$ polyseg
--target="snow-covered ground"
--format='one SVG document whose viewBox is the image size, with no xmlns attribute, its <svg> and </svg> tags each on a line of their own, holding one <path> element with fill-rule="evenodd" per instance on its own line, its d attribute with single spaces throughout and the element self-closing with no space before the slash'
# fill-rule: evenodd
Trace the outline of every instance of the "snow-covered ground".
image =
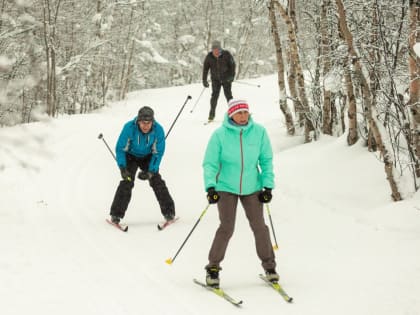
<svg viewBox="0 0 420 315">
<path fill-rule="evenodd" d="M 85 315 L 154 314 L 250 314 L 341 315 L 420 315 L 420 193 L 402 202 L 392 203 L 382 164 L 360 144 L 348 148 L 344 137 L 336 138 L 323 136 L 318 142 L 302 145 L 302 138 L 286 136 L 283 120 L 277 103 L 278 95 L 275 75 L 245 82 L 260 84 L 260 88 L 238 83 L 233 84 L 233 96 L 248 99 L 255 120 L 265 125 L 269 132 L 275 154 L 276 187 L 270 208 L 279 247 L 276 253 L 281 283 L 296 302 L 287 304 L 257 277 L 262 271 L 255 252 L 253 237 L 243 211 L 238 212 L 236 231 L 230 243 L 221 274 L 221 284 L 232 296 L 245 300 L 240 310 L 192 283 L 193 278 L 204 279 L 208 250 L 218 223 L 216 207 L 211 206 L 171 266 L 164 262 L 175 254 L 207 204 L 203 188 L 201 162 L 209 136 L 219 123 L 204 126 L 208 111 L 210 91 L 206 90 L 193 112 L 191 111 L 203 87 L 197 84 L 173 88 L 146 90 L 130 94 L 127 101 L 117 103 L 94 114 L 74 116 L 0 129 L 0 185 L 1 197 L 0 220 L 0 282 L 1 314 Z M 161 165 L 161 172 L 174 198 L 180 221 L 163 232 L 157 230 L 156 225 L 162 218 L 152 191 L 146 182 L 136 181 L 132 200 L 124 220 L 129 226 L 129 233 L 123 233 L 105 223 L 120 175 L 112 156 L 99 136 L 101 132 L 112 149 L 124 123 L 134 117 L 141 106 L 148 105 L 155 109 L 157 120 L 168 130 L 188 95 L 192 96 L 167 138 L 167 150 Z M 227 105 L 221 94 L 216 119 L 220 121 Z"/>
</svg>

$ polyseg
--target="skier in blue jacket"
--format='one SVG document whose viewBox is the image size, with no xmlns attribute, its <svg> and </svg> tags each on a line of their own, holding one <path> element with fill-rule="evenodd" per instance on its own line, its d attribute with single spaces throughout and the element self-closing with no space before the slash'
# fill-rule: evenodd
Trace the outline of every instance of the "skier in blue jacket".
<svg viewBox="0 0 420 315">
<path fill-rule="evenodd" d="M 162 178 L 159 172 L 159 168 L 165 149 L 165 136 L 163 128 L 154 118 L 154 113 L 151 107 L 145 106 L 140 109 L 136 118 L 126 123 L 123 128 L 116 144 L 116 160 L 121 173 L 122 178 L 116 191 L 110 210 L 111 220 L 114 223 L 119 223 L 124 216 L 129 204 L 134 183 L 135 176 L 138 168 L 141 170 L 137 177 L 142 180 L 149 180 L 149 183 L 152 188 L 159 203 L 162 214 L 167 221 L 172 220 L 175 216 L 175 209 L 174 202 L 169 192 L 165 182 Z"/>
</svg>

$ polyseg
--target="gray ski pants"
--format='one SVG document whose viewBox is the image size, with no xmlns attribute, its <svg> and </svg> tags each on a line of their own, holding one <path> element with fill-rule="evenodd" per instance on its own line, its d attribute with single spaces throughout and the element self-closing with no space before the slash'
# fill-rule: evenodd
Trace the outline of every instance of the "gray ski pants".
<svg viewBox="0 0 420 315">
<path fill-rule="evenodd" d="M 220 263 L 224 258 L 229 241 L 234 231 L 236 216 L 236 212 L 239 198 L 244 209 L 255 239 L 256 251 L 264 269 L 275 269 L 276 265 L 274 252 L 272 246 L 268 228 L 264 221 L 263 210 L 263 205 L 258 199 L 259 192 L 250 195 L 240 196 L 225 192 L 219 192 L 220 198 L 217 204 L 219 213 L 220 224 L 217 230 L 208 256 L 209 262 L 206 267 L 215 266 L 220 267 Z"/>
</svg>

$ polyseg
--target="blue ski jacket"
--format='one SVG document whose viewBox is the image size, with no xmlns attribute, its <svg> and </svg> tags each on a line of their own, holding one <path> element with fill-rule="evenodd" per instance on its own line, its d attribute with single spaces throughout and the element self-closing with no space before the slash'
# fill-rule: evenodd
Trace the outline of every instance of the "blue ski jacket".
<svg viewBox="0 0 420 315">
<path fill-rule="evenodd" d="M 136 157 L 141 158 L 151 154 L 152 155 L 149 166 L 149 172 L 156 173 L 159 171 L 159 166 L 165 150 L 165 136 L 163 128 L 158 122 L 154 121 L 151 130 L 146 134 L 141 131 L 137 123 L 137 116 L 136 118 L 126 123 L 123 128 L 116 144 L 116 155 L 117 163 L 120 168 L 123 168 L 127 166 L 126 155 L 127 153 Z"/>
</svg>

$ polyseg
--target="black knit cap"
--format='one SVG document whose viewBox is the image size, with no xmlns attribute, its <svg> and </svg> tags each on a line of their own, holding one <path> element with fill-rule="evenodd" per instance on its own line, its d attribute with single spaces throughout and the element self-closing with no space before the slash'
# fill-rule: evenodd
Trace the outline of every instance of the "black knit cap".
<svg viewBox="0 0 420 315">
<path fill-rule="evenodd" d="M 221 49 L 221 42 L 217 40 L 214 40 L 211 45 L 211 48 L 214 49 Z"/>
<path fill-rule="evenodd" d="M 153 109 L 147 106 L 145 106 L 139 109 L 137 120 L 140 121 L 153 121 L 154 119 L 154 113 Z"/>
</svg>

